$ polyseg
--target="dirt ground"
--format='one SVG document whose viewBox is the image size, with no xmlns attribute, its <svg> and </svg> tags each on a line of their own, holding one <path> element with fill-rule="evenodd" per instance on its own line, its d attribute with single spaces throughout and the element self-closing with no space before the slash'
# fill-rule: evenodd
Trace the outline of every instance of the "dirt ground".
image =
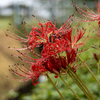
<svg viewBox="0 0 100 100">
<path fill-rule="evenodd" d="M 5 36 L 5 32 L 1 29 L 0 30 L 0 100 L 7 100 L 7 97 L 9 97 L 9 91 L 13 90 L 19 87 L 22 83 L 17 82 L 13 80 L 7 78 L 6 76 L 13 77 L 13 76 L 9 70 L 9 67 L 7 66 L 12 65 L 15 63 L 18 63 L 19 62 L 17 57 L 11 57 L 11 55 L 13 51 L 14 50 L 12 50 L 8 48 L 9 46 L 14 47 L 21 47 L 20 43 L 19 42 L 14 40 L 10 38 Z"/>
</svg>

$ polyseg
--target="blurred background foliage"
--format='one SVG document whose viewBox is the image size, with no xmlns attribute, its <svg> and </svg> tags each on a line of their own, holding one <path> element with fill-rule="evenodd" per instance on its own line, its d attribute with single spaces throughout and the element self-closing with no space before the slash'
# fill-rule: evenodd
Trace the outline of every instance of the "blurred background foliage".
<svg viewBox="0 0 100 100">
<path fill-rule="evenodd" d="M 70 3 L 73 1 L 69 0 L 22 0 L 7 0 L 10 2 L 5 6 L 0 5 L 0 68 L 1 66 L 0 73 L 0 100 L 61 100 L 60 96 L 52 85 L 46 78 L 41 76 L 39 79 L 40 83 L 38 85 L 34 86 L 33 86 L 31 81 L 22 83 L 20 83 L 9 79 L 5 76 L 7 75 L 14 78 L 16 77 L 8 71 L 8 65 L 12 65 L 15 63 L 23 64 L 25 62 L 21 62 L 17 57 L 11 57 L 11 53 L 16 53 L 12 50 L 7 49 L 9 46 L 19 48 L 23 46 L 19 42 L 12 39 L 6 37 L 5 34 L 5 30 L 9 29 L 10 30 L 12 31 L 12 27 L 7 24 L 11 23 L 16 27 L 22 32 L 23 32 L 21 25 L 21 22 L 23 18 L 25 22 L 31 26 L 34 25 L 38 25 L 38 21 L 34 18 L 31 16 L 34 15 L 38 18 L 41 23 L 45 21 L 49 20 L 53 22 L 56 20 L 56 25 L 58 28 L 68 19 L 70 15 L 74 13 L 75 11 L 72 4 Z M 97 78 L 100 82 L 100 76 L 98 72 L 98 68 L 95 60 L 93 56 L 93 52 L 99 53 L 98 51 L 93 48 L 90 48 L 89 47 L 94 43 L 98 45 L 99 44 L 99 40 L 95 38 L 91 38 L 86 44 L 83 48 L 84 49 L 88 48 L 89 48 L 88 50 L 79 55 L 86 61 L 86 62 Z M 96 99 L 96 100 L 100 100 L 100 88 L 92 76 L 84 66 L 83 68 L 79 68 L 77 71 L 77 75 L 78 74 L 89 89 Z M 65 98 L 67 100 L 77 100 L 77 99 L 73 94 L 64 84 L 60 79 L 55 79 L 54 75 L 50 75 L 51 79 L 53 80 L 55 84 L 58 82 L 57 87 Z M 78 94 L 81 99 L 82 100 L 87 100 L 85 96 L 78 87 L 72 80 L 69 76 L 64 76 L 64 78 L 71 88 Z M 75 2 L 83 9 L 84 9 L 83 3 L 85 2 L 93 11 L 97 11 L 95 5 L 94 0 L 72 0 Z M 90 25 L 87 23 L 81 23 L 80 27 L 79 28 L 82 26 L 87 29 L 86 30 L 86 36 L 89 32 L 89 36 L 92 32 L 93 34 L 92 36 L 98 36 L 96 35 L 95 35 L 96 31 L 92 28 L 92 25 L 98 26 L 97 25 L 96 21 L 95 23 L 90 23 Z M 28 33 L 32 30 L 27 26 L 24 27 Z M 77 23 L 73 23 L 73 26 L 77 25 Z M 5 5 L 6 4 L 6 0 L 0 1 L 2 2 L 5 1 Z M 16 30 L 15 33 L 20 35 Z M 85 60 L 89 58 L 91 58 L 89 60 Z M 27 67 L 30 65 L 26 65 Z"/>
</svg>

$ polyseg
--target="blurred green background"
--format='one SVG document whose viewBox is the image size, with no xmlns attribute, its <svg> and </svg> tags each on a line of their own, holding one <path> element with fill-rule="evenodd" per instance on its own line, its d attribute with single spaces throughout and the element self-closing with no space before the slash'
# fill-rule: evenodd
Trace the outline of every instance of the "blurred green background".
<svg viewBox="0 0 100 100">
<path fill-rule="evenodd" d="M 12 31 L 12 27 L 8 24 L 10 23 L 14 25 L 16 27 L 22 32 L 21 22 L 24 17 L 25 22 L 30 25 L 38 25 L 38 21 L 34 18 L 31 16 L 34 15 L 38 18 L 40 22 L 43 22 L 49 20 L 53 22 L 56 20 L 57 25 L 56 25 L 58 28 L 68 19 L 70 15 L 74 13 L 75 11 L 72 4 L 71 5 L 71 0 L 27 0 L 2 0 L 4 1 L 0 1 L 0 69 L 0 100 L 61 100 L 61 98 L 55 89 L 52 85 L 47 79 L 46 81 L 46 77 L 40 77 L 39 80 L 41 81 L 38 85 L 34 86 L 33 86 L 31 81 L 22 83 L 11 80 L 6 77 L 7 76 L 15 78 L 15 76 L 9 72 L 9 68 L 8 65 L 12 65 L 16 63 L 24 64 L 23 63 L 25 62 L 21 62 L 17 57 L 10 57 L 13 52 L 13 50 L 8 49 L 9 46 L 18 48 L 22 47 L 20 43 L 20 42 L 14 40 L 5 36 L 5 30 L 7 30 L 8 29 Z M 92 76 L 87 70 L 84 66 L 83 68 L 77 70 L 77 74 L 78 74 L 89 89 L 96 99 L 96 100 L 100 100 L 100 88 Z M 88 48 L 90 49 L 81 54 L 82 59 L 86 60 L 88 58 L 92 58 L 86 62 L 88 65 L 93 64 L 89 67 L 93 72 L 99 81 L 100 81 L 100 75 L 99 75 L 95 59 L 93 57 L 93 52 L 100 53 L 96 50 L 91 48 Z M 55 80 L 54 75 L 50 75 L 51 79 L 53 80 L 56 85 L 57 80 L 58 81 L 58 85 L 57 86 L 60 91 L 65 98 L 67 100 L 77 100 L 77 99 L 73 94 L 64 84 L 60 79 L 56 79 Z M 87 100 L 83 93 L 81 91 L 78 87 L 72 80 L 70 77 L 65 78 L 67 77 L 63 76 L 71 88 L 78 94 L 81 99 L 82 100 Z M 97 11 L 95 5 L 94 0 L 73 0 L 73 1 L 77 3 L 78 6 L 84 9 L 83 3 L 85 2 L 93 11 Z M 94 42 L 95 44 L 99 44 L 98 40 L 96 39 L 90 39 L 86 44 L 84 48 L 83 49 L 90 47 L 90 45 Z M 92 29 L 91 25 L 86 24 L 88 23 L 83 23 L 79 26 L 81 27 L 82 26 L 87 29 L 86 34 Z M 26 26 L 26 30 L 29 34 L 30 28 Z M 92 23 L 96 26 L 98 24 L 96 23 Z M 93 35 L 95 33 L 95 29 L 94 31 Z M 73 24 L 76 25 L 76 23 Z"/>
</svg>

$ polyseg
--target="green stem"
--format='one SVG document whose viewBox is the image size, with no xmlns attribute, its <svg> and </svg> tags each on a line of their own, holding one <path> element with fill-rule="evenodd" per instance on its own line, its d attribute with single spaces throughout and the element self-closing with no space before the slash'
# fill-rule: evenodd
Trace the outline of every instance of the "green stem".
<svg viewBox="0 0 100 100">
<path fill-rule="evenodd" d="M 95 99 L 88 89 L 80 78 L 75 72 L 76 77 L 80 80 L 80 81 L 85 88 L 88 92 L 92 98 L 92 100 L 96 100 Z"/>
<path fill-rule="evenodd" d="M 61 76 L 60 77 L 62 80 L 68 87 L 74 94 L 79 100 L 81 100 L 79 97 L 70 87 L 63 79 Z"/>
<path fill-rule="evenodd" d="M 77 56 L 82 62 L 92 75 L 97 82 L 100 87 L 100 84 L 98 80 L 97 80 L 95 76 L 87 65 L 85 62 L 84 64 L 84 62 L 78 54 Z"/>
<path fill-rule="evenodd" d="M 99 74 L 100 67 L 100 63 L 97 63 L 98 68 L 98 72 Z"/>
<path fill-rule="evenodd" d="M 75 82 L 83 92 L 89 100 L 91 100 L 90 96 L 88 94 L 82 85 L 79 81 L 73 74 L 70 70 L 70 69 L 68 70 L 71 72 L 68 73 L 69 75 Z"/>
<path fill-rule="evenodd" d="M 59 94 L 63 100 L 65 100 L 61 93 L 60 92 L 55 85 L 47 73 L 46 75 L 47 77 L 51 82 Z"/>
</svg>

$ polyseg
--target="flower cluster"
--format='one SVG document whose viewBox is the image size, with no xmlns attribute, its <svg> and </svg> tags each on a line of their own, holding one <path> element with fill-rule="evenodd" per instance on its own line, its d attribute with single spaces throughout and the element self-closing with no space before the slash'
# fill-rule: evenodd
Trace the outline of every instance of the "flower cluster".
<svg viewBox="0 0 100 100">
<path fill-rule="evenodd" d="M 11 78 L 11 79 L 22 82 L 30 80 L 32 80 L 33 85 L 39 84 L 38 79 L 41 75 L 46 75 L 53 85 L 58 92 L 62 99 L 65 100 L 64 98 L 55 85 L 47 73 L 54 74 L 55 78 L 59 77 L 74 94 L 79 100 L 81 100 L 78 96 L 70 87 L 65 80 L 61 77 L 64 75 L 69 75 L 72 79 L 78 86 L 89 100 L 95 100 L 95 99 L 84 83 L 81 79 L 77 74 L 77 70 L 80 66 L 80 68 L 84 67 L 84 65 L 94 78 L 100 87 L 100 83 L 95 76 L 88 66 L 85 62 L 80 56 L 80 54 L 88 49 L 83 50 L 83 46 L 85 46 L 86 42 L 92 38 L 95 40 L 94 35 L 93 37 L 90 32 L 86 33 L 86 29 L 82 28 L 84 27 L 78 27 L 81 26 L 81 22 L 91 22 L 97 21 L 98 23 L 98 28 L 94 27 L 96 26 L 91 25 L 94 30 L 96 30 L 92 32 L 94 33 L 95 31 L 98 36 L 97 35 L 96 39 L 100 38 L 100 9 L 99 4 L 100 6 L 100 0 L 98 0 L 98 3 L 95 3 L 98 10 L 99 14 L 94 13 L 93 11 L 89 9 L 89 7 L 84 3 L 85 10 L 81 9 L 76 3 L 72 1 L 72 3 L 78 13 L 79 18 L 75 17 L 72 14 L 65 23 L 59 28 L 55 27 L 57 26 L 50 21 L 49 21 L 42 23 L 33 15 L 38 21 L 38 27 L 34 25 L 32 27 L 23 21 L 22 22 L 23 33 L 21 32 L 15 27 L 11 24 L 10 25 L 22 35 L 16 35 L 15 31 L 12 32 L 8 30 L 7 31 L 6 36 L 12 38 L 21 42 L 23 46 L 23 48 L 13 48 L 9 47 L 10 49 L 14 49 L 19 53 L 15 54 L 14 52 L 14 56 L 16 56 L 22 60 L 24 62 L 29 64 L 31 66 L 26 67 L 22 64 L 23 65 L 16 64 L 15 63 L 13 67 L 8 66 L 11 68 L 9 70 L 13 73 L 23 78 L 19 79 L 15 79 Z M 100 69 L 100 53 L 96 54 L 93 50 L 93 55 L 95 59 L 96 63 L 98 67 L 98 73 Z M 99 51 L 100 51 L 99 46 L 95 45 L 96 43 L 92 41 L 92 43 L 90 47 L 87 48 L 93 48 Z M 23 25 L 30 26 L 31 30 L 28 34 Z M 77 25 L 72 25 L 74 21 L 78 22 Z M 40 49 L 38 52 L 35 50 Z M 9 33 L 12 34 L 12 35 L 7 34 Z M 91 35 L 90 37 L 87 34 Z"/>
<path fill-rule="evenodd" d="M 31 27 L 31 31 L 29 34 L 26 32 L 24 27 L 23 24 L 27 24 L 24 22 L 23 21 L 22 26 L 25 34 L 24 34 L 20 32 L 25 38 L 23 38 L 19 36 L 14 33 L 15 38 L 11 36 L 8 34 L 6 34 L 7 36 L 20 41 L 24 44 L 25 48 L 17 49 L 19 48 L 12 48 L 16 50 L 17 50 L 19 54 L 18 57 L 25 62 L 30 64 L 31 67 L 30 70 L 27 69 L 23 67 L 18 67 L 20 66 L 15 64 L 15 66 L 16 70 L 12 68 L 9 70 L 16 74 L 22 77 L 25 77 L 22 79 L 18 79 L 21 81 L 25 81 L 31 79 L 33 80 L 33 84 L 35 85 L 38 83 L 37 80 L 38 79 L 40 75 L 44 75 L 49 72 L 55 74 L 55 77 L 57 77 L 61 75 L 62 74 L 66 73 L 67 68 L 69 67 L 72 72 L 76 73 L 76 67 L 72 66 L 71 66 L 74 61 L 75 63 L 77 52 L 78 54 L 78 49 L 84 45 L 80 40 L 83 36 L 85 34 L 85 30 L 83 29 L 79 30 L 78 28 L 77 31 L 73 33 L 73 31 L 78 25 L 74 27 L 71 27 L 71 25 L 73 21 L 73 15 L 68 18 L 68 19 L 65 23 L 64 25 L 63 25 L 58 29 L 52 22 L 48 21 L 44 23 L 43 24 L 39 22 L 39 27 L 34 26 Z M 23 53 L 19 50 L 25 50 L 23 49 L 27 50 L 27 52 L 31 52 L 32 55 L 36 57 L 34 58 L 35 57 L 26 56 L 26 51 L 25 53 Z M 38 47 L 42 47 L 42 49 L 40 53 L 36 53 L 34 49 Z M 14 26 L 13 27 L 17 30 Z"/>
<path fill-rule="evenodd" d="M 16 40 L 21 41 L 24 46 L 24 48 L 11 48 L 18 51 L 19 55 L 17 55 L 18 58 L 31 65 L 30 70 L 26 68 L 23 65 L 22 67 L 17 64 L 13 65 L 15 66 L 15 69 L 11 68 L 10 69 L 12 72 L 24 78 L 22 79 L 13 79 L 15 80 L 22 81 L 26 81 L 32 79 L 34 85 L 38 84 L 37 79 L 38 79 L 40 75 L 45 75 L 49 72 L 55 74 L 56 78 L 57 77 L 63 74 L 64 76 L 68 70 L 66 69 L 70 69 L 72 72 L 76 73 L 76 70 L 77 66 L 73 64 L 76 60 L 76 57 L 79 51 L 79 47 L 80 48 L 85 45 L 85 41 L 88 39 L 85 36 L 84 43 L 80 41 L 81 37 L 82 39 L 84 35 L 86 30 L 84 28 L 80 29 L 77 28 L 80 23 L 77 25 L 73 27 L 71 25 L 73 22 L 75 18 L 72 14 L 65 23 L 58 29 L 55 24 L 54 24 L 50 21 L 48 21 L 44 23 L 40 23 L 38 19 L 39 24 L 38 22 L 39 27 L 33 26 L 32 27 L 27 24 L 24 22 L 22 22 L 22 26 L 24 33 L 21 32 L 16 28 L 12 25 L 10 24 L 15 29 L 22 35 L 24 36 L 22 37 L 21 37 L 17 35 L 13 32 L 12 33 L 15 37 L 10 36 L 12 35 L 7 34 L 5 35 Z M 98 14 L 96 14 L 87 7 L 86 4 L 84 4 L 86 11 L 80 8 L 72 1 L 72 3 L 74 6 L 77 12 L 86 18 L 83 20 L 82 18 L 81 22 L 99 21 L 98 22 L 99 28 L 100 26 L 100 15 Z M 29 33 L 27 33 L 24 27 L 24 24 L 30 27 L 31 28 L 31 32 Z M 41 48 L 42 47 L 41 51 L 42 52 L 38 53 L 34 50 L 37 48 Z M 100 13 L 100 9 L 99 8 L 100 2 L 96 3 L 96 5 L 99 13 Z M 26 54 L 31 52 L 32 56 L 27 56 Z M 19 50 L 27 50 L 23 53 Z M 94 56 L 97 61 L 97 57 L 94 52 Z M 100 35 L 99 32 L 100 30 L 97 30 L 98 33 L 96 34 Z M 8 29 L 7 31 L 11 33 Z M 76 31 L 73 30 L 75 29 Z M 80 52 L 82 52 L 81 50 Z M 24 37 L 26 38 L 23 38 Z"/>
</svg>

